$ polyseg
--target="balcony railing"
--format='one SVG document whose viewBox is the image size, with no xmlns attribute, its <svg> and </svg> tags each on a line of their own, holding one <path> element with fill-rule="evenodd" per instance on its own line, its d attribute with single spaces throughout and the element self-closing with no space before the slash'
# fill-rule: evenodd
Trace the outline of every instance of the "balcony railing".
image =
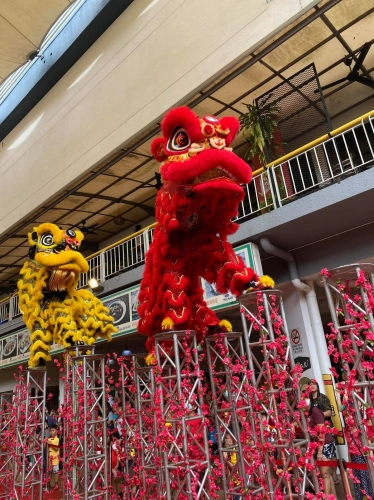
<svg viewBox="0 0 374 500">
<path fill-rule="evenodd" d="M 374 166 L 374 110 L 361 117 L 297 150 L 286 155 L 254 173 L 254 180 L 245 187 L 246 197 L 240 205 L 237 219 L 239 223 L 280 207 L 309 193 Z M 89 286 L 90 279 L 94 278 L 100 283 L 142 264 L 153 238 L 154 224 L 143 230 L 129 236 L 89 257 L 89 271 L 80 277 L 78 288 Z M 18 295 L 0 302 L 0 324 L 21 315 L 18 305 Z"/>
<path fill-rule="evenodd" d="M 254 173 L 253 181 L 246 188 L 246 196 L 240 207 L 237 219 L 239 223 L 262 213 L 278 208 L 307 194 L 344 179 L 351 175 L 364 171 L 374 165 L 374 110 L 301 148 L 286 155 Z"/>
<path fill-rule="evenodd" d="M 88 260 L 90 267 L 88 272 L 80 277 L 78 288 L 88 286 L 89 282 L 93 277 L 100 283 L 108 279 L 130 269 L 137 267 L 143 263 L 145 259 L 145 255 L 149 248 L 150 243 L 152 242 L 155 223 L 143 230 L 133 234 L 97 253 L 92 255 Z"/>
</svg>

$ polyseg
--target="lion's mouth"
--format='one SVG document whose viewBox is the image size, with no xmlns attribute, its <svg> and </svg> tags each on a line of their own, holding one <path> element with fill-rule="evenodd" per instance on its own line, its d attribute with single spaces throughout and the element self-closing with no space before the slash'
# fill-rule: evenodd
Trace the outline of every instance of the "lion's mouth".
<svg viewBox="0 0 374 500">
<path fill-rule="evenodd" d="M 61 252 L 66 250 L 66 245 L 62 243 L 63 244 L 60 244 L 53 248 L 53 253 L 56 254 L 60 254 Z"/>
<path fill-rule="evenodd" d="M 216 167 L 212 169 L 202 173 L 195 177 L 192 181 L 193 184 L 200 184 L 208 181 L 215 180 L 224 180 L 232 182 L 238 182 L 236 178 L 232 174 L 226 170 L 220 167 Z"/>
</svg>

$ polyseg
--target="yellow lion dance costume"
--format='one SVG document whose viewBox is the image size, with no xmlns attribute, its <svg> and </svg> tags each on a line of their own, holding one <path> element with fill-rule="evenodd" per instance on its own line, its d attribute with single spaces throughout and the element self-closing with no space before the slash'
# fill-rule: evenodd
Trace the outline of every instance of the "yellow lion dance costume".
<svg viewBox="0 0 374 500">
<path fill-rule="evenodd" d="M 87 272 L 89 267 L 88 262 L 78 250 L 84 237 L 80 231 L 62 230 L 56 225 L 49 223 L 45 223 L 34 228 L 32 233 L 28 233 L 28 239 L 31 246 L 29 253 L 30 260 L 25 263 L 21 271 L 22 278 L 18 281 L 19 299 L 19 307 L 23 315 L 24 321 L 30 332 L 31 343 L 29 365 L 31 367 L 44 366 L 45 362 L 51 360 L 50 348 L 53 341 L 66 347 L 81 344 L 92 345 L 97 337 L 105 337 L 111 341 L 111 334 L 116 332 L 113 322 L 113 318 L 108 314 L 108 309 L 88 290 L 83 289 L 77 290 L 76 287 L 81 273 Z"/>
</svg>

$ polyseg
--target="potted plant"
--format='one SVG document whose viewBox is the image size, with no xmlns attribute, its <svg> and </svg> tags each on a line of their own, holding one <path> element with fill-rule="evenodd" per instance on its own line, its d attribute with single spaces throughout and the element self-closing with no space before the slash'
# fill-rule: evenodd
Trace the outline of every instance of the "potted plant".
<svg viewBox="0 0 374 500">
<path fill-rule="evenodd" d="M 267 102 L 272 96 L 271 92 L 264 101 L 261 110 L 254 104 L 249 104 L 243 103 L 247 108 L 247 112 L 241 114 L 239 118 L 242 133 L 248 146 L 246 151 L 244 157 L 251 165 L 254 171 L 265 167 L 270 157 L 281 156 L 284 154 L 283 145 L 279 132 L 278 124 L 279 120 L 280 108 L 278 102 Z M 262 184 L 259 178 L 254 180 L 256 186 L 261 214 L 271 210 L 268 204 L 271 203 L 271 192 L 268 183 L 269 179 L 264 178 Z M 278 186 L 283 183 L 282 179 L 279 179 Z M 264 192 L 262 192 L 262 185 L 264 185 Z"/>
<path fill-rule="evenodd" d="M 260 167 L 265 167 L 267 163 L 267 154 L 273 153 L 284 153 L 280 150 L 283 143 L 281 142 L 274 143 L 274 135 L 278 128 L 280 108 L 277 102 L 266 103 L 273 94 L 270 94 L 264 102 L 264 106 L 260 109 L 254 104 L 249 104 L 243 103 L 247 108 L 247 112 L 241 114 L 239 118 L 242 133 L 248 146 L 244 156 L 246 160 L 256 164 Z"/>
</svg>

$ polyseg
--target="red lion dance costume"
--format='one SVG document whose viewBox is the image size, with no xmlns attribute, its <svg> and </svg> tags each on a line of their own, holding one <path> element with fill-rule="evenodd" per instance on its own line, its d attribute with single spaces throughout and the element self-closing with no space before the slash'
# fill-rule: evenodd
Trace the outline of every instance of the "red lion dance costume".
<svg viewBox="0 0 374 500">
<path fill-rule="evenodd" d="M 220 119 L 209 115 L 200 120 L 189 108 L 181 107 L 170 111 L 162 121 L 162 138 L 155 139 L 150 147 L 155 158 L 162 163 L 160 170 L 164 184 L 156 198 L 156 215 L 157 223 L 152 244 L 147 254 L 144 274 L 139 293 L 139 332 L 148 336 L 147 349 L 152 350 L 154 335 L 162 330 L 185 329 L 197 330 L 199 339 L 209 331 L 221 330 L 230 332 L 231 326 L 228 321 L 219 319 L 203 300 L 203 292 L 200 282 L 200 277 L 215 285 L 218 291 L 225 294 L 229 289 L 236 297 L 252 286 L 272 286 L 272 279 L 265 277 L 261 281 L 251 268 L 246 267 L 241 258 L 237 256 L 227 239 L 239 226 L 231 221 L 238 214 L 238 206 L 244 197 L 243 184 L 249 183 L 252 175 L 249 165 L 233 153 L 229 146 L 239 130 L 239 123 L 236 118 L 227 116 Z"/>
</svg>

